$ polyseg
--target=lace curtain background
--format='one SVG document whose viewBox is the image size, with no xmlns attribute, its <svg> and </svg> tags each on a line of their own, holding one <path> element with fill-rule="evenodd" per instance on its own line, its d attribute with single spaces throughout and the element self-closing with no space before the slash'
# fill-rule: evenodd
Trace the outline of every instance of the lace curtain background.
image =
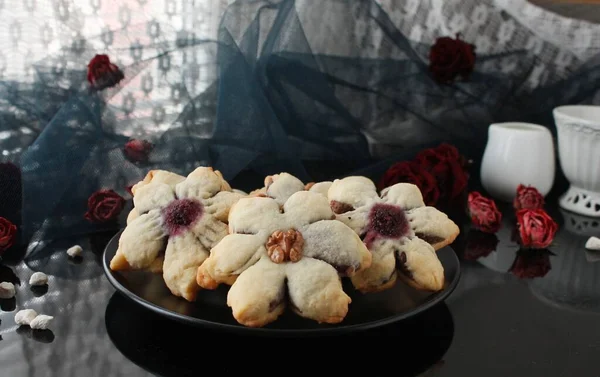
<svg viewBox="0 0 600 377">
<path fill-rule="evenodd" d="M 555 15 L 521 0 L 336 1 L 319 2 L 305 1 L 81 0 L 0 0 L 0 13 L 4 21 L 0 28 L 0 159 L 17 163 L 22 169 L 23 214 L 19 220 L 23 242 L 44 240 L 63 235 L 85 234 L 102 229 L 83 220 L 88 195 L 99 188 L 112 188 L 126 197 L 125 187 L 139 180 L 150 168 L 164 168 L 185 174 L 199 164 L 212 164 L 231 180 L 246 168 L 264 174 L 285 170 L 310 180 L 303 162 L 313 160 L 343 161 L 357 169 L 369 170 L 383 158 L 380 168 L 395 158 L 409 158 L 419 149 L 447 140 L 478 156 L 484 146 L 489 122 L 515 120 L 538 122 L 554 129 L 550 110 L 561 103 L 598 103 L 600 26 Z M 457 35 L 476 45 L 477 63 L 470 81 L 445 87 L 435 84 L 427 74 L 428 50 L 437 37 Z M 106 53 L 125 72 L 125 81 L 99 95 L 90 95 L 85 80 L 86 65 L 96 53 Z M 148 164 L 138 166 L 125 160 L 120 149 L 129 138 L 147 139 L 156 144 Z"/>
</svg>

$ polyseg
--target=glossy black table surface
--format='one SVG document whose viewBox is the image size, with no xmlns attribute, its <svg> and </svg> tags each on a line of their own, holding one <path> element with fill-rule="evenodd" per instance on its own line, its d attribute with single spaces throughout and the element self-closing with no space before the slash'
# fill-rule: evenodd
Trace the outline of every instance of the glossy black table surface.
<svg viewBox="0 0 600 377">
<path fill-rule="evenodd" d="M 523 255 L 513 241 L 514 217 L 509 205 L 500 205 L 504 213 L 503 228 L 494 236 L 484 236 L 472 230 L 463 215 L 457 221 L 462 225 L 461 234 L 453 246 L 461 259 L 462 275 L 458 287 L 445 302 L 405 322 L 348 336 L 313 339 L 274 339 L 242 337 L 189 327 L 156 315 L 115 292 L 102 272 L 101 257 L 104 246 L 114 233 L 96 234 L 78 242 L 84 247 L 84 259 L 77 264 L 69 260 L 63 251 L 73 243 L 65 240 L 23 259 L 5 260 L 0 270 L 0 281 L 21 281 L 16 300 L 2 300 L 0 315 L 0 376 L 13 377 L 65 376 L 88 377 L 197 376 L 204 372 L 235 373 L 259 372 L 265 375 L 280 375 L 294 369 L 301 373 L 324 373 L 409 376 L 512 376 L 543 377 L 600 376 L 600 253 L 585 250 L 584 245 L 590 235 L 600 236 L 600 220 L 588 219 L 557 209 L 556 199 L 549 199 L 547 209 L 560 225 L 554 244 L 547 252 Z M 14 315 L 19 308 L 29 308 L 55 317 L 51 330 L 36 332 L 14 325 Z M 43 271 L 50 276 L 48 292 L 33 292 L 26 283 L 34 271 Z"/>
</svg>

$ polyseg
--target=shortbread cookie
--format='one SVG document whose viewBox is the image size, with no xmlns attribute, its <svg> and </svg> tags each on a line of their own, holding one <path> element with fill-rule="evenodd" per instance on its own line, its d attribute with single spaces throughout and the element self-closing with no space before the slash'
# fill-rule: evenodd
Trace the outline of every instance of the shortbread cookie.
<svg viewBox="0 0 600 377">
<path fill-rule="evenodd" d="M 242 195 L 232 192 L 230 187 L 219 172 L 209 167 L 199 167 L 186 177 L 163 171 L 151 171 L 145 179 L 132 188 L 136 216 L 130 219 L 120 238 L 117 252 L 110 264 L 111 270 L 141 270 L 162 271 L 164 281 L 172 293 L 189 301 L 194 301 L 199 287 L 196 282 L 197 267 L 208 257 L 209 250 L 227 234 L 227 220 L 230 208 Z"/>
<path fill-rule="evenodd" d="M 232 207 L 229 217 L 229 234 L 211 250 L 211 256 L 198 268 L 197 282 L 203 288 L 214 289 L 221 283 L 232 284 L 226 302 L 232 309 L 233 315 L 238 322 L 246 326 L 259 327 L 276 320 L 283 312 L 287 303 L 298 315 L 323 323 L 339 323 L 345 318 L 351 299 L 342 289 L 340 276 L 350 276 L 370 266 L 371 254 L 355 232 L 342 222 L 336 221 L 325 195 L 304 190 L 293 193 L 282 205 L 275 199 L 268 197 L 256 197 L 242 198 Z"/>
<path fill-rule="evenodd" d="M 137 189 L 152 182 L 157 183 L 166 183 L 174 189 L 176 184 L 186 179 L 185 177 L 175 173 L 163 170 L 152 170 L 147 173 L 144 179 L 132 187 L 131 191 L 133 196 L 135 197 L 135 193 Z M 162 274 L 162 271 L 164 259 L 164 253 L 161 253 L 148 268 L 145 269 L 153 273 Z M 124 266 L 124 268 L 129 268 L 123 255 L 118 251 L 116 255 L 113 259 L 114 266 Z M 129 224 L 140 215 L 137 209 L 134 206 L 129 213 L 125 223 Z"/>
<path fill-rule="evenodd" d="M 351 281 L 358 290 L 365 292 L 379 291 L 393 286 L 398 275 L 410 285 L 418 289 L 437 291 L 444 288 L 444 271 L 435 251 L 453 242 L 459 233 L 459 228 L 447 215 L 433 207 L 425 206 L 420 190 L 414 184 L 400 183 L 386 188 L 378 195 L 374 183 L 366 177 L 353 176 L 339 180 L 335 180 L 328 191 L 328 198 L 332 209 L 336 214 L 338 219 L 350 227 L 359 235 L 373 255 L 372 267 L 353 276 Z"/>
<path fill-rule="evenodd" d="M 282 173 L 267 176 L 264 181 L 264 187 L 251 192 L 249 196 L 264 196 L 274 198 L 281 206 L 294 193 L 305 190 L 307 191 L 319 193 L 327 197 L 327 192 L 332 183 L 331 181 L 325 181 L 316 183 L 312 182 L 305 184 L 298 178 L 288 173 L 284 172 Z"/>
</svg>

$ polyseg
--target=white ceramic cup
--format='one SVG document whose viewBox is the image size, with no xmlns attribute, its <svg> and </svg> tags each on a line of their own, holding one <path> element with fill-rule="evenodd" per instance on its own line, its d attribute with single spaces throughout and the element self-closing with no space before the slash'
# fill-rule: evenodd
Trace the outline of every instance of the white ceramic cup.
<svg viewBox="0 0 600 377">
<path fill-rule="evenodd" d="M 555 175 L 555 153 L 553 140 L 550 131 L 544 126 L 529 123 L 513 122 L 491 124 L 488 131 L 488 138 L 481 165 L 481 179 L 483 187 L 493 198 L 510 203 L 516 195 L 516 191 L 519 184 L 534 186 L 542 195 L 546 196 L 553 186 Z"/>
<path fill-rule="evenodd" d="M 553 114 L 557 129 L 559 158 L 562 169 L 570 184 L 569 190 L 561 196 L 559 203 L 562 208 L 586 216 L 600 217 L 600 106 L 582 105 L 568 105 L 558 107 L 553 110 Z"/>
</svg>

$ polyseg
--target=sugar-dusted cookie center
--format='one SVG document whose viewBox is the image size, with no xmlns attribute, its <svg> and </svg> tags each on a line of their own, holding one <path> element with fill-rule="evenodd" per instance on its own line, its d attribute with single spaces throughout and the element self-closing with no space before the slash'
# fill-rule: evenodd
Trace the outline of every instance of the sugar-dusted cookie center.
<svg viewBox="0 0 600 377">
<path fill-rule="evenodd" d="M 302 258 L 302 251 L 304 244 L 304 240 L 301 233 L 294 229 L 290 229 L 286 231 L 279 230 L 272 233 L 267 240 L 266 246 L 269 258 L 275 263 L 282 263 L 287 261 L 296 262 Z"/>
<path fill-rule="evenodd" d="M 369 248 L 372 242 L 379 238 L 397 239 L 406 236 L 409 232 L 410 228 L 408 220 L 403 209 L 397 206 L 388 204 L 376 204 L 371 209 L 369 216 L 369 221 L 364 241 Z"/>
<path fill-rule="evenodd" d="M 192 199 L 173 200 L 168 206 L 164 208 L 162 212 L 165 225 L 170 236 L 176 236 L 191 227 L 196 221 L 200 219 L 203 213 L 203 207 L 201 203 Z"/>
</svg>

